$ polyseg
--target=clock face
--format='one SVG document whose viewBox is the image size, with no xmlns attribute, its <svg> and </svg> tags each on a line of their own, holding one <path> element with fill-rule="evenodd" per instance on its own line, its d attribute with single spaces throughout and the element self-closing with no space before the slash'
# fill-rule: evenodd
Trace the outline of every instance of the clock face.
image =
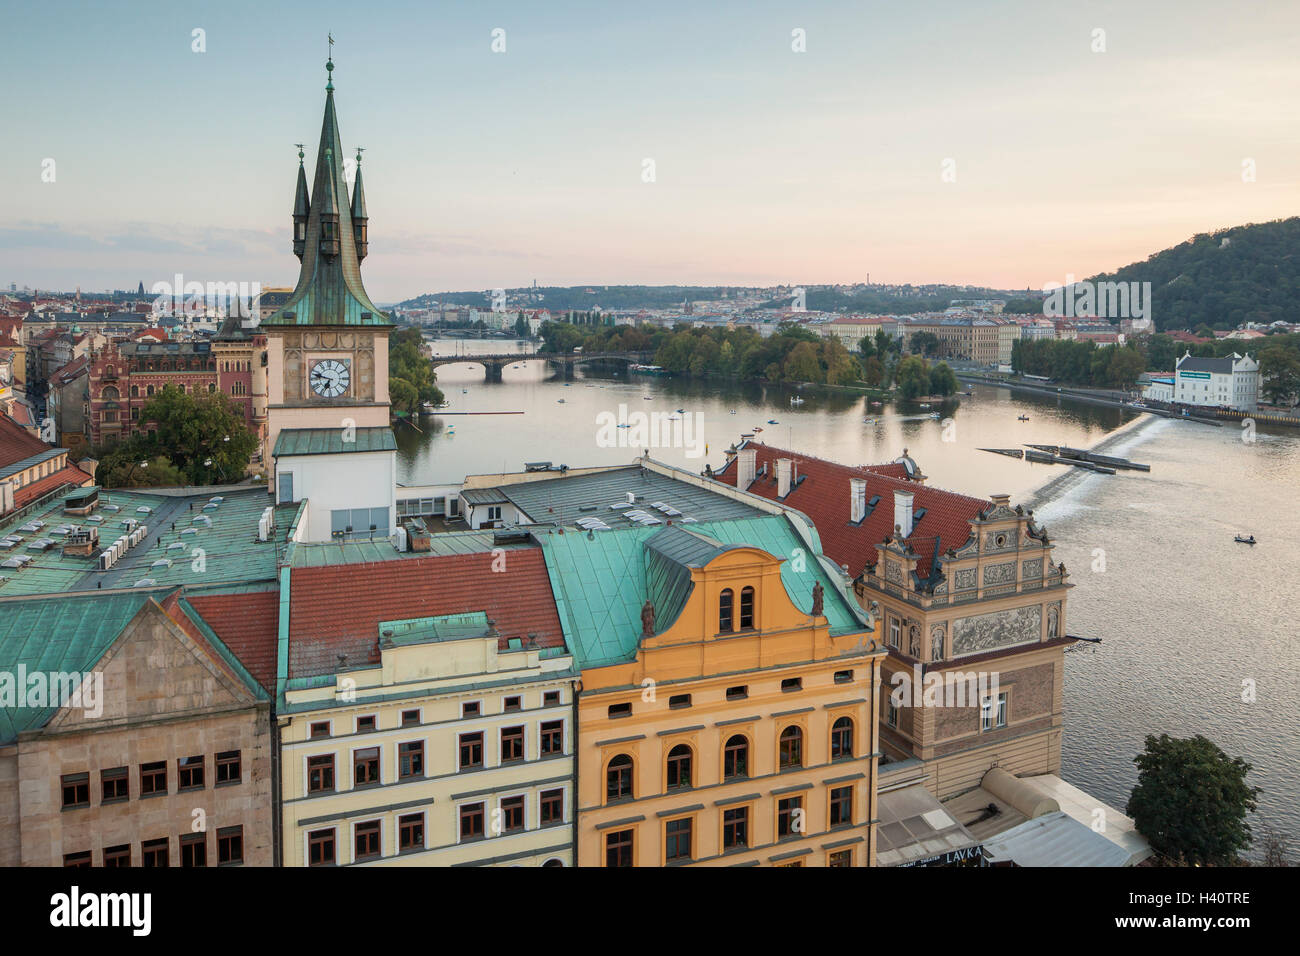
<svg viewBox="0 0 1300 956">
<path fill-rule="evenodd" d="M 309 374 L 309 380 L 312 390 L 322 397 L 329 398 L 339 397 L 347 392 L 350 384 L 350 375 L 349 362 L 345 360 L 328 359 L 312 363 Z"/>
</svg>

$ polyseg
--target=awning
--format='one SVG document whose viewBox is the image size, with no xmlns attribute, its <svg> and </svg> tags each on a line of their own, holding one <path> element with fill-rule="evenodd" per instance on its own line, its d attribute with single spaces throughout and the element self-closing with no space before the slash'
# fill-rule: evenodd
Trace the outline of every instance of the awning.
<svg viewBox="0 0 1300 956">
<path fill-rule="evenodd" d="M 992 865 L 1011 863 L 1024 867 L 1122 867 L 1130 864 L 1130 854 L 1121 847 L 1071 817 L 1062 810 L 1026 821 L 985 842 L 985 859 Z"/>
<path fill-rule="evenodd" d="M 881 793 L 878 798 L 878 827 L 877 862 L 878 866 L 953 865 L 979 859 L 980 853 L 979 841 L 954 819 L 924 786 L 918 783 L 897 790 Z"/>
</svg>

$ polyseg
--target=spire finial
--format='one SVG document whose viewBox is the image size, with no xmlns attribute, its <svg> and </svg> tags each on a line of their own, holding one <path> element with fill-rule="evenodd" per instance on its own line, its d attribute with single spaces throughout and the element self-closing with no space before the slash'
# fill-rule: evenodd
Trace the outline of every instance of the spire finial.
<svg viewBox="0 0 1300 956">
<path fill-rule="evenodd" d="M 356 162 L 358 166 L 361 164 L 362 158 L 362 154 L 364 151 L 363 147 L 358 146 L 356 149 L 357 154 L 356 157 Z"/>
<path fill-rule="evenodd" d="M 329 55 L 326 66 L 327 66 L 328 77 L 326 90 L 333 90 L 332 79 L 332 70 L 335 68 L 332 60 L 332 49 L 334 42 L 332 37 L 332 33 L 328 33 Z"/>
<path fill-rule="evenodd" d="M 300 165 L 302 165 L 304 158 L 304 144 L 298 143 L 294 144 L 298 149 L 298 156 L 300 161 Z"/>
</svg>

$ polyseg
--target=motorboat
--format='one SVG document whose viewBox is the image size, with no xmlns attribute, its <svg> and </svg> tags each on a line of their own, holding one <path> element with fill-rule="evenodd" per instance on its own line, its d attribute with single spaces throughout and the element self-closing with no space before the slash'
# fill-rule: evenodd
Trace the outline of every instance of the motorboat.
<svg viewBox="0 0 1300 956">
<path fill-rule="evenodd" d="M 1246 537 L 1239 534 L 1234 537 L 1235 542 L 1248 544 L 1252 546 L 1257 543 L 1253 534 L 1247 537 Z"/>
<path fill-rule="evenodd" d="M 933 412 L 929 414 L 929 418 L 932 419 L 937 420 L 941 419 L 941 413 L 937 412 Z"/>
<path fill-rule="evenodd" d="M 1018 421 L 1025 422 L 1030 420 L 1028 416 L 1022 415 L 1018 417 Z"/>
<path fill-rule="evenodd" d="M 772 425 L 776 425 L 780 423 L 776 420 L 769 420 L 768 419 L 767 424 Z"/>
<path fill-rule="evenodd" d="M 803 405 L 805 400 L 797 396 L 795 396 L 790 398 L 790 404 L 793 406 Z"/>
<path fill-rule="evenodd" d="M 763 430 L 761 426 L 756 426 L 752 429 L 754 433 L 761 433 Z"/>
</svg>

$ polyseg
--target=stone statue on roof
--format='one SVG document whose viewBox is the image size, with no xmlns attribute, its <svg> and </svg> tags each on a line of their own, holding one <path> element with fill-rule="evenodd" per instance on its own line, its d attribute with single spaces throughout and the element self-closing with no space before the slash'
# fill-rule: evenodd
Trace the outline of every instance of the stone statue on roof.
<svg viewBox="0 0 1300 956">
<path fill-rule="evenodd" d="M 642 630 L 642 637 L 648 637 L 653 636 L 655 631 L 655 612 L 653 604 L 649 599 L 644 604 L 641 610 Z"/>
<path fill-rule="evenodd" d="M 815 582 L 812 593 L 813 601 L 811 614 L 815 617 L 823 615 L 823 604 L 824 590 L 820 582 Z"/>
</svg>

